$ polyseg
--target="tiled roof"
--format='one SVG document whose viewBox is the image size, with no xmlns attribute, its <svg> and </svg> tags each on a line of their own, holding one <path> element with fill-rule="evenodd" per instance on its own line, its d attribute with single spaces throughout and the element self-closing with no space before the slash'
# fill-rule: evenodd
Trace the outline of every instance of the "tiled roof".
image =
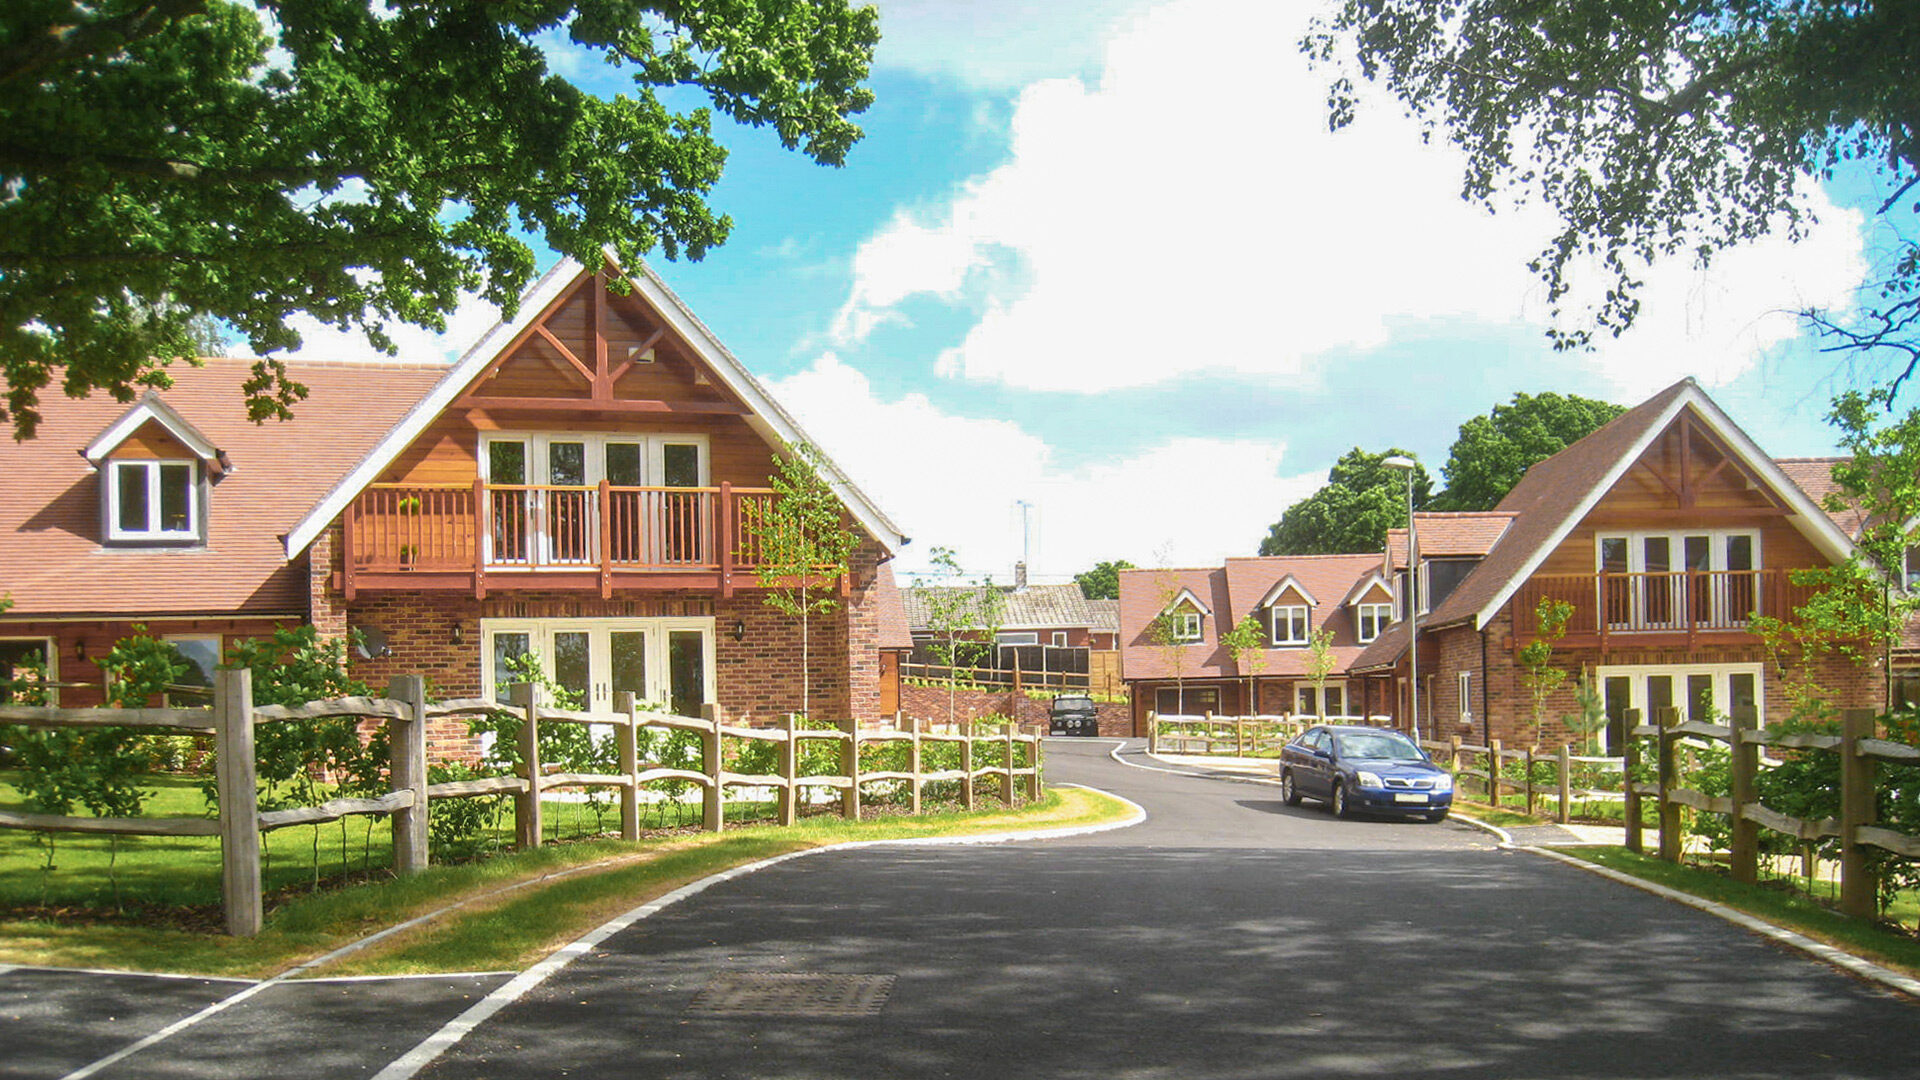
<svg viewBox="0 0 1920 1080">
<path fill-rule="evenodd" d="M 993 587 L 1001 594 L 1005 607 L 1001 622 L 1001 629 L 1030 629 L 1037 630 L 1075 628 L 1110 629 L 1114 623 L 1109 610 L 1098 605 L 1113 603 L 1087 600 L 1077 584 L 1049 585 L 1034 584 L 1019 590 L 1010 585 Z M 925 630 L 929 622 L 928 597 L 936 594 L 977 591 L 977 587 L 917 586 L 905 590 L 907 616 L 912 627 Z"/>
<path fill-rule="evenodd" d="M 878 648 L 882 650 L 911 649 L 913 645 L 903 594 L 897 585 L 890 563 L 882 562 L 877 568 L 873 591 L 873 602 L 877 605 L 878 623 Z"/>
<path fill-rule="evenodd" d="M 1203 620 L 1203 640 L 1182 648 L 1185 677 L 1287 676 L 1304 674 L 1308 650 L 1304 647 L 1269 648 L 1237 665 L 1219 641 L 1220 633 L 1253 612 L 1274 586 L 1290 576 L 1317 601 L 1309 619 L 1314 630 L 1326 627 L 1333 629 L 1332 649 L 1341 672 L 1361 651 L 1354 614 L 1344 603 L 1356 584 L 1379 568 L 1379 554 L 1233 558 L 1217 569 L 1122 571 L 1120 609 L 1123 677 L 1130 680 L 1172 678 L 1170 649 L 1150 642 L 1145 631 L 1164 605 L 1166 596 L 1182 587 L 1190 589 L 1211 607 L 1215 617 Z"/>
<path fill-rule="evenodd" d="M 1484 556 L 1491 550 L 1512 523 L 1515 514 L 1496 510 L 1461 512 L 1418 512 L 1414 517 L 1422 557 Z M 1391 529 L 1387 537 L 1387 555 L 1394 570 L 1403 570 L 1407 564 L 1407 529 Z"/>
<path fill-rule="evenodd" d="M 1828 495 L 1839 493 L 1839 486 L 1832 478 L 1831 470 L 1836 463 L 1850 459 L 1837 457 L 1778 458 L 1775 463 L 1791 479 L 1850 537 L 1859 540 L 1867 516 L 1857 505 L 1837 512 L 1826 509 L 1825 500 Z"/>
<path fill-rule="evenodd" d="M 78 453 L 129 408 L 98 392 L 87 400 L 47 394 L 37 438 L 0 447 L 0 594 L 12 594 L 11 617 L 41 614 L 306 614 L 309 596 L 304 559 L 289 564 L 280 537 L 366 453 L 446 370 L 438 365 L 289 361 L 287 374 L 310 389 L 292 421 L 255 424 L 247 419 L 240 387 L 252 371 L 250 359 L 208 359 L 200 369 L 178 364 L 168 370 L 176 383 L 159 397 L 227 455 L 233 469 L 212 485 L 204 549 L 102 547 L 99 477 Z"/>
</svg>

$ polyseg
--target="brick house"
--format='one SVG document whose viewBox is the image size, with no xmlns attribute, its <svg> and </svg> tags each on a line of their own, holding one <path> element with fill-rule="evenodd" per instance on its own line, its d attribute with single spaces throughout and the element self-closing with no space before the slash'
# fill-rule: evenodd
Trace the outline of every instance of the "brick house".
<svg viewBox="0 0 1920 1080">
<path fill-rule="evenodd" d="M 801 708 L 800 626 L 767 606 L 752 570 L 757 548 L 745 521 L 771 502 L 767 486 L 781 444 L 808 441 L 794 420 L 649 268 L 597 273 L 565 261 L 529 289 L 514 320 L 494 326 L 453 365 L 299 364 L 290 373 L 312 390 L 290 424 L 246 424 L 237 389 L 246 361 L 212 361 L 129 409 L 98 400 L 49 402 L 39 439 L 0 450 L 10 481 L 0 496 L 0 589 L 16 602 L 0 619 L 0 660 L 40 646 L 57 658 L 58 679 L 97 682 L 96 658 L 136 620 L 200 655 L 217 655 L 222 640 L 309 621 L 329 636 L 360 628 L 368 645 L 352 668 L 375 687 L 397 673 L 425 673 L 439 696 L 488 693 L 514 654 L 539 653 L 554 678 L 602 708 L 622 689 L 690 713 L 714 704 L 731 720 L 765 720 Z M 898 593 L 885 566 L 907 538 L 829 461 L 825 472 L 860 540 L 834 613 L 813 619 L 810 647 L 814 714 L 871 718 L 883 711 L 883 654 L 903 649 Z M 83 704 L 98 694 L 72 689 L 62 703 Z"/>
<path fill-rule="evenodd" d="M 1752 614 L 1783 614 L 1804 600 L 1806 591 L 1789 583 L 1788 571 L 1843 562 L 1854 549 L 1843 515 L 1829 516 L 1795 478 L 1815 484 L 1822 466 L 1770 459 L 1690 378 L 1675 384 L 1532 469 L 1492 512 L 1479 515 L 1420 514 L 1415 517 L 1421 735 L 1527 743 L 1536 739 L 1517 651 L 1538 637 L 1536 609 L 1549 596 L 1573 605 L 1565 635 L 1555 647 L 1553 666 L 1593 678 L 1608 719 L 1599 737 L 1609 750 L 1620 746 L 1626 710 L 1677 706 L 1692 717 L 1749 705 L 1770 721 L 1786 714 L 1778 675 L 1748 623 Z M 1400 727 L 1409 727 L 1407 619 L 1399 617 L 1352 665 Z M 1879 705 L 1884 673 L 1830 660 L 1816 676 L 1848 705 Z M 1574 739 L 1559 719 L 1575 707 L 1571 683 L 1552 698 L 1537 741 L 1552 746 Z M 1406 539 L 1397 534 L 1381 561 L 1404 597 L 1408 581 Z"/>
<path fill-rule="evenodd" d="M 1119 607 L 1122 671 L 1133 704 L 1136 731 L 1144 731 L 1148 711 L 1168 715 L 1283 713 L 1338 716 L 1361 715 L 1368 705 L 1356 696 L 1347 676 L 1351 665 L 1384 630 L 1391 617 L 1391 591 L 1378 554 L 1234 558 L 1215 568 L 1121 570 Z M 1221 638 L 1249 614 L 1260 622 L 1266 647 L 1235 661 Z M 1310 635 L 1324 628 L 1332 631 L 1331 647 L 1335 665 L 1320 691 L 1307 676 Z M 1155 640 L 1150 628 L 1165 616 L 1177 640 L 1166 644 Z"/>
</svg>

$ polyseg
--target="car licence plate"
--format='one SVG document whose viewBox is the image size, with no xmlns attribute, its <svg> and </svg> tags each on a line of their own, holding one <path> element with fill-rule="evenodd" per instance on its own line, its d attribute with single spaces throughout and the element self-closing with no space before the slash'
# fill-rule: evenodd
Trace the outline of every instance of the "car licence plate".
<svg viewBox="0 0 1920 1080">
<path fill-rule="evenodd" d="M 1394 793 L 1394 801 L 1397 803 L 1425 803 L 1429 800 L 1426 793 Z"/>
</svg>

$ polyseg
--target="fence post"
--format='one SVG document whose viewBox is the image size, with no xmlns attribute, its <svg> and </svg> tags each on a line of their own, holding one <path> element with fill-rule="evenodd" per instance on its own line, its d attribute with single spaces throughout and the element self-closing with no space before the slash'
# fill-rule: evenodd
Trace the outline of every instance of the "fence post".
<svg viewBox="0 0 1920 1080">
<path fill-rule="evenodd" d="M 721 782 L 722 766 L 722 743 L 718 705 L 706 704 L 701 706 L 701 717 L 709 726 L 702 731 L 703 769 L 708 781 L 703 792 L 703 830 L 710 832 L 721 832 L 724 827 L 724 789 Z"/>
<path fill-rule="evenodd" d="M 1236 743 L 1236 757 L 1242 757 L 1246 756 L 1246 722 L 1244 717 L 1236 716 L 1234 720 Z"/>
<path fill-rule="evenodd" d="M 386 697 L 403 702 L 408 717 L 393 721 L 389 735 L 391 788 L 395 791 L 410 790 L 414 797 L 413 805 L 393 812 L 392 819 L 394 869 L 397 874 L 414 874 L 426 869 L 429 861 L 428 806 L 426 747 L 425 690 L 423 677 L 416 675 L 401 675 L 390 681 Z"/>
<path fill-rule="evenodd" d="M 1158 745 L 1159 737 L 1159 726 L 1157 712 L 1150 709 L 1147 713 L 1148 731 L 1148 754 L 1157 754 L 1159 749 Z"/>
<path fill-rule="evenodd" d="M 1014 757 L 1015 735 L 1013 723 L 1010 719 L 1004 727 L 1005 741 L 1005 756 L 1004 760 L 1005 770 L 1002 777 L 1002 799 L 1004 804 L 1009 807 L 1013 806 L 1015 801 L 1015 761 Z"/>
<path fill-rule="evenodd" d="M 216 779 L 218 789 L 222 863 L 222 892 L 227 932 L 234 936 L 258 935 L 263 925 L 259 821 L 250 668 L 218 668 L 212 710 L 218 748 Z"/>
<path fill-rule="evenodd" d="M 973 722 L 971 717 L 961 719 L 959 727 L 960 741 L 960 769 L 962 773 L 962 806 L 964 810 L 971 811 L 975 808 L 975 797 L 973 780 L 972 733 Z"/>
<path fill-rule="evenodd" d="M 909 772 L 913 775 L 910 781 L 911 801 L 911 814 L 917 816 L 923 812 L 923 762 L 922 719 L 917 717 L 909 719 L 911 738 L 909 749 Z"/>
<path fill-rule="evenodd" d="M 509 689 L 509 700 L 524 707 L 523 725 L 519 735 L 519 745 L 524 773 L 528 783 L 527 790 L 515 795 L 516 839 L 520 848 L 536 848 L 541 845 L 543 836 L 541 797 L 542 766 L 539 755 L 537 701 L 536 687 L 531 683 L 514 683 Z"/>
<path fill-rule="evenodd" d="M 780 744 L 779 772 L 785 782 L 779 794 L 779 821 L 782 826 L 794 826 L 797 822 L 799 793 L 801 789 L 798 783 L 800 754 L 797 733 L 799 729 L 796 714 L 787 713 L 784 721 L 785 741 Z"/>
<path fill-rule="evenodd" d="M 1488 801 L 1490 805 L 1497 809 L 1499 805 L 1501 781 L 1500 777 L 1503 746 L 1501 740 L 1490 739 L 1486 756 Z"/>
<path fill-rule="evenodd" d="M 621 791 L 621 835 L 623 840 L 637 840 L 639 836 L 639 799 L 637 738 L 638 716 L 635 695 L 630 691 L 616 691 L 613 696 L 613 709 L 626 717 L 625 724 L 617 727 L 615 732 L 618 757 L 618 768 L 627 780 Z"/>
<path fill-rule="evenodd" d="M 842 812 L 845 819 L 856 821 L 861 818 L 862 804 L 859 775 L 860 762 L 859 755 L 859 723 L 857 719 L 849 718 L 841 722 L 841 728 L 847 737 L 842 741 L 842 772 L 851 780 L 842 797 Z"/>
<path fill-rule="evenodd" d="M 1535 815 L 1536 797 L 1533 768 L 1535 763 L 1535 746 L 1529 745 L 1524 752 L 1523 767 L 1525 806 L 1527 815 L 1531 817 Z"/>
<path fill-rule="evenodd" d="M 1730 866 L 1735 881 L 1751 884 L 1758 880 L 1759 825 L 1745 817 L 1744 808 L 1755 799 L 1755 783 L 1758 767 L 1758 745 L 1745 736 L 1757 727 L 1756 709 L 1744 706 L 1730 710 L 1729 727 L 1731 817 Z"/>
<path fill-rule="evenodd" d="M 1042 795 L 1042 781 L 1041 777 L 1043 746 L 1042 730 L 1039 725 L 1034 725 L 1030 740 L 1027 744 L 1027 754 L 1031 771 L 1028 781 L 1028 798 L 1036 802 Z"/>
<path fill-rule="evenodd" d="M 1623 775 L 1625 842 L 1627 850 L 1636 854 L 1644 853 L 1642 796 L 1636 786 L 1641 759 L 1639 739 L 1633 734 L 1640 725 L 1641 710 L 1627 709 L 1623 716 L 1623 737 L 1621 749 L 1623 760 Z"/>
<path fill-rule="evenodd" d="M 1841 777 L 1841 911 L 1849 916 L 1871 919 L 1877 912 L 1877 882 L 1867 860 L 1867 846 L 1857 840 L 1858 827 L 1875 822 L 1874 761 L 1859 754 L 1859 742 L 1874 736 L 1875 714 L 1869 709 L 1847 709 L 1842 712 Z"/>
<path fill-rule="evenodd" d="M 1571 746 L 1563 743 L 1558 752 L 1558 789 L 1559 807 L 1557 817 L 1558 823 L 1565 824 L 1570 820 L 1571 774 Z"/>
<path fill-rule="evenodd" d="M 1677 786 L 1677 765 L 1675 759 L 1675 746 L 1678 738 L 1670 730 L 1679 723 L 1680 715 L 1677 707 L 1668 706 L 1657 710 L 1655 717 L 1658 728 L 1656 769 L 1657 781 L 1657 812 L 1659 824 L 1659 856 L 1663 861 L 1680 862 L 1682 847 L 1680 833 L 1680 804 L 1669 801 L 1669 792 Z"/>
<path fill-rule="evenodd" d="M 1455 775 L 1456 789 L 1459 782 L 1460 763 L 1462 740 L 1459 735 L 1449 736 L 1449 768 Z"/>
</svg>

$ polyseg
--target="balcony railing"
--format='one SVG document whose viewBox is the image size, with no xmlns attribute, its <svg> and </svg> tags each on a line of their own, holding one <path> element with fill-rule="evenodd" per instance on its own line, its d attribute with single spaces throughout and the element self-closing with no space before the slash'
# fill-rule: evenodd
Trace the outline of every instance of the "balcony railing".
<svg viewBox="0 0 1920 1080">
<path fill-rule="evenodd" d="M 771 507 L 772 491 L 722 486 L 709 488 L 534 485 L 490 485 L 480 482 L 470 485 L 371 485 L 348 511 L 345 520 L 346 564 L 355 573 L 459 571 L 475 573 L 562 570 L 614 572 L 750 570 L 758 564 L 761 551 L 749 523 Z"/>
<path fill-rule="evenodd" d="M 1515 631 L 1520 640 L 1535 637 L 1534 613 L 1542 599 L 1551 598 L 1567 602 L 1574 608 L 1565 630 L 1569 640 L 1678 633 L 1687 635 L 1748 633 L 1750 620 L 1758 614 L 1782 617 L 1809 600 L 1815 589 L 1791 583 L 1788 570 L 1742 570 L 1633 573 L 1602 572 L 1590 575 L 1541 576 L 1530 579 L 1517 593 Z"/>
</svg>

